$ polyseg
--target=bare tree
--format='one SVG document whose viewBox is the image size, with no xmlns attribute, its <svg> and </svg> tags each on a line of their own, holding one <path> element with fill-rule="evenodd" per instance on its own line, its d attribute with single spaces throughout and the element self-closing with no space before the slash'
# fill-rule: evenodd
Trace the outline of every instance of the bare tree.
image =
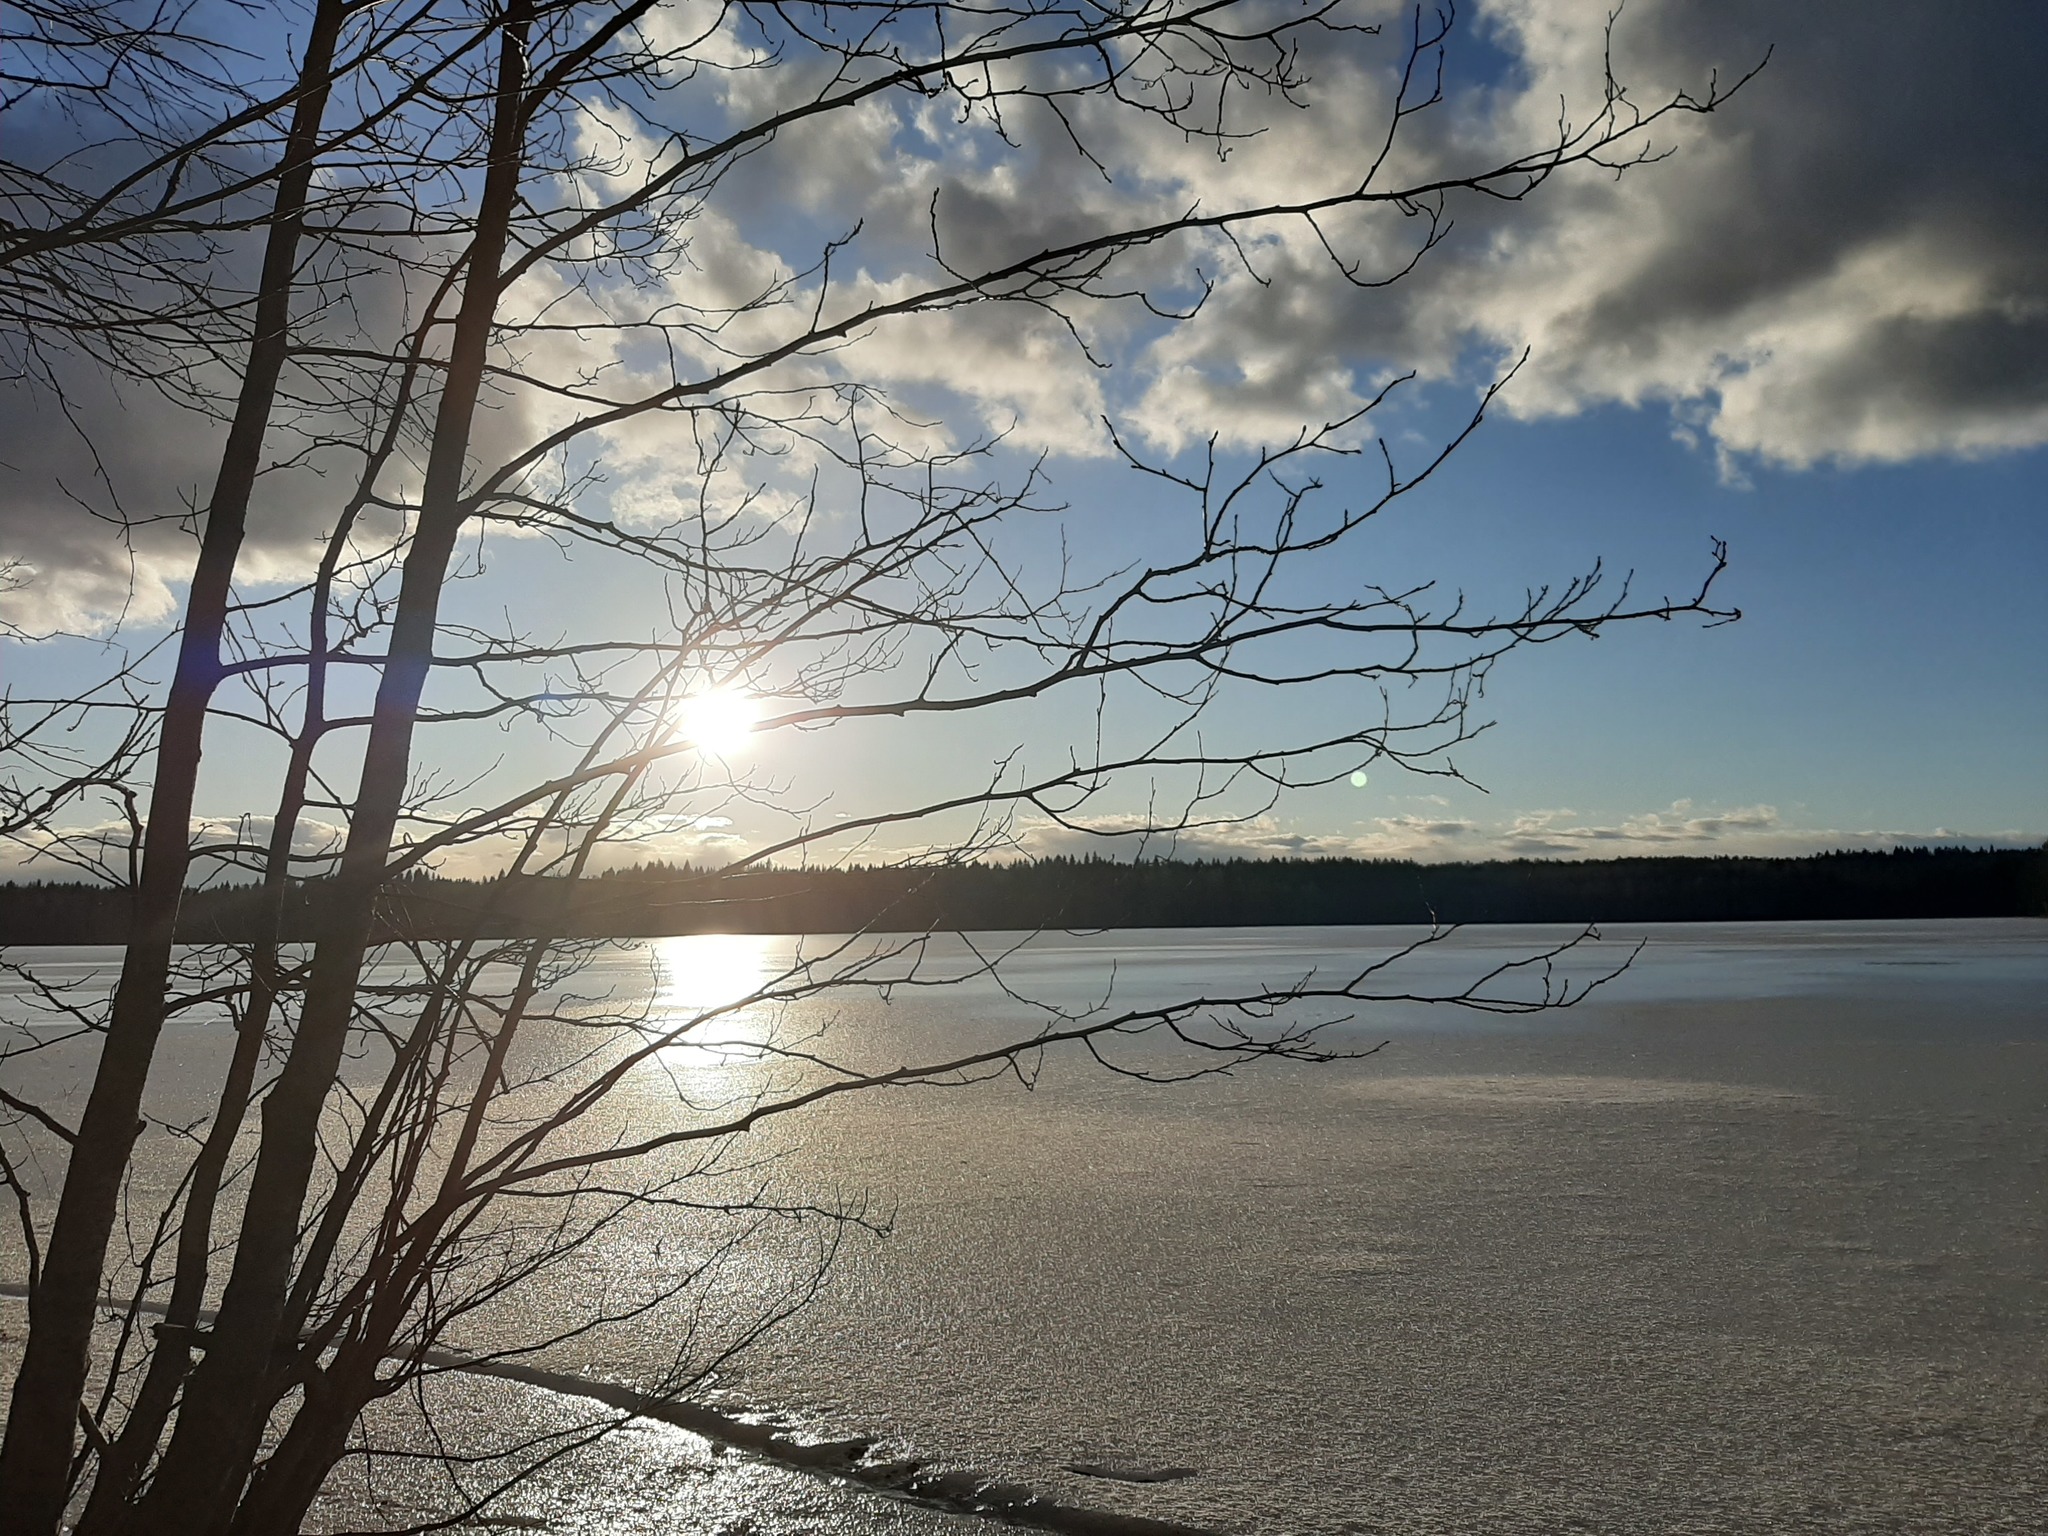
<svg viewBox="0 0 2048 1536">
<path fill-rule="evenodd" d="M 264 248 L 226 442 L 161 715 L 85 772 L 63 772 L 22 732 L 9 803 L 56 849 L 66 803 L 107 788 L 140 800 L 134 934 L 103 1029 L 92 1093 L 76 1129 L 29 1105 L 18 1134 L 63 1144 L 66 1177 L 47 1237 L 10 1162 L 33 1264 L 30 1346 L 10 1409 L 0 1530 L 49 1533 L 85 1481 L 84 1531 L 293 1531 L 369 1406 L 435 1370 L 440 1350 L 536 1276 L 637 1223 L 711 1234 L 672 1275 L 509 1346 L 522 1353 L 677 1304 L 764 1221 L 861 1217 L 786 1201 L 746 1175 L 747 1133 L 848 1092 L 1030 1072 L 1046 1051 L 1087 1050 L 1112 1069 L 1169 1079 L 1260 1059 L 1326 1056 L 1315 1025 L 1369 1000 L 1412 997 L 1385 970 L 1248 995 L 1066 1014 L 923 1060 L 880 1062 L 834 1040 L 772 1039 L 745 1086 L 707 1103 L 679 1084 L 661 1130 L 636 1129 L 619 1107 L 732 1007 L 625 1014 L 572 996 L 584 945 L 471 938 L 432 945 L 389 934 L 395 883 L 454 854 L 495 864 L 505 905 L 536 875 L 575 879 L 638 837 L 739 803 L 784 809 L 788 829 L 708 879 L 706 890 L 772 861 L 825 860 L 902 829 L 942 863 L 1010 848 L 1022 817 L 1149 839 L 1261 813 L 1286 792 L 1380 761 L 1451 775 L 1486 670 L 1507 651 L 1640 618 L 1727 617 L 1699 590 L 1646 603 L 1602 588 L 1597 569 L 1489 615 L 1414 588 L 1331 586 L 1329 560 L 1432 474 L 1486 410 L 1431 455 L 1324 486 L 1325 466 L 1348 467 L 1391 393 L 1242 462 L 1221 451 L 1154 461 L 1110 426 L 1128 471 L 1181 507 L 1138 564 L 1045 563 L 1019 530 L 1053 509 L 1042 468 L 1000 440 L 940 430 L 858 374 L 859 346 L 897 327 L 992 308 L 1049 318 L 1086 357 L 1108 311 L 1169 325 L 1202 303 L 1202 251 L 1279 224 L 1309 228 L 1347 283 L 1393 282 L 1442 237 L 1457 198 L 1519 200 L 1575 166 L 1621 171 L 1654 156 L 1657 122 L 1719 106 L 1725 90 L 1638 107 L 1612 79 L 1588 119 L 1508 157 L 1452 166 L 1406 154 L 1404 134 L 1437 103 L 1450 16 L 1415 13 L 1395 52 L 1381 135 L 1311 193 L 1174 205 L 1141 195 L 1019 231 L 990 231 L 930 201 L 923 256 L 885 282 L 858 265 L 860 230 L 816 236 L 808 264 L 761 263 L 750 282 L 712 281 L 702 242 L 770 146 L 899 99 L 1024 156 L 1070 155 L 1112 177 L 1111 129 L 1133 121 L 1227 152 L 1241 95 L 1313 107 L 1309 61 L 1375 34 L 1339 0 L 1278 11 L 1246 0 L 664 6 L 535 0 L 404 10 L 318 0 L 290 90 L 245 93 L 250 121 L 289 121 L 262 175 Z M 1088 725 L 1055 762 L 1011 752 L 942 790 L 826 822 L 721 756 L 697 721 L 706 699 L 756 700 L 764 737 L 1080 698 Z M 225 1009 L 237 1040 L 188 1167 L 119 1282 L 130 1301 L 91 1402 L 89 1340 L 156 1040 L 168 1016 Z M 637 631 L 489 619 L 487 550 L 545 539 L 626 609 L 662 616 Z M 318 566 L 304 585 L 265 591 L 239 569 L 254 485 L 275 460 L 318 467 L 332 499 Z M 922 941 L 860 936 L 807 951 L 743 1005 L 941 984 Z M 281 766 L 266 828 L 193 842 L 204 743 L 269 741 Z M 266 914 L 253 940 L 182 965 L 172 939 L 196 858 L 258 875 Z M 610 505 L 604 459 L 635 433 L 671 458 L 685 493 L 652 520 Z M 801 1298 L 802 1286 L 694 1338 L 660 1388 L 679 1392 Z M 1280 689 L 1344 700 L 1289 735 L 1233 733 L 1227 701 Z M 1433 1000 L 1517 1010 L 1570 1001 L 1537 958 Z M 282 944 L 279 915 L 296 877 L 326 871 L 322 936 L 308 955 Z M 483 725 L 513 735 L 498 767 L 469 771 Z M 309 820 L 340 828 L 338 846 L 301 843 Z M 132 254 L 135 230 L 73 245 Z M 205 153 L 160 146 L 160 168 Z"/>
</svg>

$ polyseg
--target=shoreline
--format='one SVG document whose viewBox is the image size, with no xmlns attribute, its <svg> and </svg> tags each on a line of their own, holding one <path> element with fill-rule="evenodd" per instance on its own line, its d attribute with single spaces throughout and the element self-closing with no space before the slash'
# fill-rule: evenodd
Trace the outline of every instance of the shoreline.
<svg viewBox="0 0 2048 1536">
<path fill-rule="evenodd" d="M 782 1469 L 851 1486 L 874 1496 L 947 1514 L 967 1516 L 1070 1536 L 1222 1536 L 1211 1528 L 1062 1503 L 1022 1483 L 967 1468 L 939 1468 L 930 1459 L 911 1457 L 870 1458 L 878 1442 L 864 1435 L 811 1440 L 777 1427 L 766 1410 L 725 1411 L 685 1399 L 665 1399 L 622 1384 L 448 1350 L 428 1351 L 423 1362 L 436 1372 L 482 1377 L 603 1404 L 628 1416 L 676 1427 L 721 1448 L 765 1461 Z M 1171 1480 L 1159 1473 L 1123 1473 L 1101 1466 L 1083 1474 L 1136 1483 Z M 25 1303 L 29 1288 L 20 1282 L 0 1281 L 0 1298 Z M 124 1313 L 128 1304 L 102 1297 L 102 1307 Z M 162 1303 L 141 1302 L 138 1312 L 162 1314 Z M 199 1315 L 203 1324 L 215 1316 L 210 1310 Z"/>
</svg>

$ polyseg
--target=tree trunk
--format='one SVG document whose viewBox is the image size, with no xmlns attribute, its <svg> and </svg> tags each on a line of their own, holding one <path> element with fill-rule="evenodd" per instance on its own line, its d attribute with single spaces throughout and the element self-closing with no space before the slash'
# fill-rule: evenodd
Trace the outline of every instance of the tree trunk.
<svg viewBox="0 0 2048 1536">
<path fill-rule="evenodd" d="M 191 1362 L 191 1345 L 209 1277 L 214 1213 L 222 1178 L 247 1112 L 255 1074 L 278 993 L 280 909 L 289 884 L 291 850 L 324 712 L 324 682 L 317 657 L 324 647 L 317 632 L 312 643 L 315 658 L 301 731 L 293 747 L 267 853 L 259 933 L 251 951 L 251 990 L 215 1117 L 195 1162 L 181 1217 L 172 1292 L 142 1387 L 116 1438 L 102 1453 L 88 1503 L 78 1527 L 79 1536 L 118 1532 L 125 1522 L 128 1499 L 155 1451 Z M 315 587 L 314 624 L 319 627 L 341 541 L 337 532 Z"/>
<path fill-rule="evenodd" d="M 234 1517 L 229 1536 L 295 1536 L 334 1464 L 345 1454 L 351 1429 L 363 1409 L 377 1394 L 378 1352 L 355 1343 L 308 1387 L 306 1399 L 274 1453 L 265 1460 Z"/>
<path fill-rule="evenodd" d="M 503 19 L 490 155 L 413 541 L 405 560 L 396 615 L 373 713 L 349 836 L 333 895 L 333 924 L 318 944 L 299 1027 L 285 1065 L 263 1106 L 260 1148 L 221 1310 L 204 1357 L 190 1379 L 170 1444 L 132 1529 L 154 1536 L 219 1536 L 227 1531 L 280 1387 L 272 1364 L 289 1341 L 279 1337 L 290 1285 L 293 1254 L 316 1155 L 319 1120 L 342 1058 L 373 919 L 409 775 L 413 729 L 433 653 L 441 591 L 465 513 L 461 496 L 471 430 L 499 299 L 499 274 L 522 169 L 525 47 L 532 0 L 512 0 Z"/>
<path fill-rule="evenodd" d="M 221 677 L 220 650 L 236 563 L 289 337 L 290 306 L 315 148 L 330 92 L 332 63 L 345 11 L 343 0 L 320 0 L 313 17 L 265 250 L 249 360 L 220 466 L 188 598 L 179 655 L 162 725 L 128 946 L 95 1079 L 71 1154 L 38 1286 L 29 1301 L 29 1333 L 0 1450 L 0 1536 L 48 1536 L 57 1529 L 67 1495 L 77 1418 L 88 1371 L 88 1349 L 121 1182 L 140 1126 L 140 1103 L 163 1019 L 175 925 L 190 861 L 190 822 L 208 707 Z"/>
</svg>

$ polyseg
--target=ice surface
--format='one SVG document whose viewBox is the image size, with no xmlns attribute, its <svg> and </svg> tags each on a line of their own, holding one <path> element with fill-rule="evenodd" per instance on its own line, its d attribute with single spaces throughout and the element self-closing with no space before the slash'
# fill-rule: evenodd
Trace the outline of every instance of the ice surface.
<svg viewBox="0 0 2048 1536">
<path fill-rule="evenodd" d="M 1262 1536 L 1370 1533 L 2037 1531 L 2048 1471 L 2048 924 L 1697 925 L 1633 931 L 1651 942 L 1630 971 L 1573 1012 L 1519 1019 L 1374 1009 L 1342 1029 L 1389 1048 L 1366 1060 L 1153 1088 L 1054 1060 L 1037 1084 L 891 1092 L 828 1108 L 763 1133 L 788 1192 L 862 1191 L 895 1217 L 892 1237 L 845 1252 L 821 1301 L 720 1379 L 733 1401 L 777 1406 L 816 1427 L 1042 1487 L 1060 1498 Z M 1350 972 L 1401 936 L 1374 930 L 1293 929 L 1045 937 L 1015 958 L 1013 985 L 1076 1008 L 1112 989 L 1118 1003 Z M 981 984 L 839 1006 L 830 1036 L 882 1058 L 973 1035 L 1024 1014 L 1010 997 Z M 648 1469 L 683 1456 L 667 1444 L 623 1444 L 571 1478 L 584 1529 L 639 1529 Z M 748 1517 L 770 1532 L 928 1530 L 787 1487 L 763 1472 Z M 1424 957 L 1410 979 L 1442 981 L 1556 938 L 1557 930 L 1484 929 Z M 660 1365 L 668 1337 L 652 1326 L 581 1344 L 569 1367 L 629 1380 Z M 171 1031 L 158 1093 L 167 1106 L 191 1099 L 215 1051 L 203 1025 Z M 709 1494 L 665 1508 L 670 1530 L 719 1529 Z M 660 988 L 644 955 L 608 960 L 615 989 Z M 1075 1472 L 1078 1467 L 1193 1469 L 1190 1477 L 1142 1483 Z M 779 965 L 795 940 L 744 940 L 756 966 Z M 565 1275 L 535 1310 L 566 1308 L 577 1280 Z M 744 1070 L 710 1057 L 678 1071 Z"/>
</svg>

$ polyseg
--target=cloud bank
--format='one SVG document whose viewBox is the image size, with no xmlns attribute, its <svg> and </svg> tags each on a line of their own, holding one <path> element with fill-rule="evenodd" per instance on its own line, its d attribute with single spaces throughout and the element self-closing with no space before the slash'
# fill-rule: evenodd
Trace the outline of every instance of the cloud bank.
<svg viewBox="0 0 2048 1536">
<path fill-rule="evenodd" d="M 859 378 L 891 390 L 962 435 L 1014 427 L 1020 446 L 1099 454 L 1105 410 L 1167 450 L 1222 432 L 1228 441 L 1270 440 L 1352 409 L 1389 375 L 1407 368 L 1460 392 L 1528 349 L 1504 408 L 1536 419 L 1616 405 L 1657 408 L 1738 476 L 1749 463 L 1800 468 L 1990 454 L 2048 443 L 2048 92 L 2048 15 L 2027 0 L 1984 0 L 1966 12 L 1897 0 L 1825 8 L 1738 0 L 1635 0 L 1612 30 L 1615 72 L 1643 105 L 1770 63 L 1722 112 L 1661 124 L 1653 145 L 1670 156 L 1616 178 L 1594 170 L 1558 177 L 1522 204 L 1457 203 L 1451 235 L 1399 284 L 1360 290 L 1341 279 L 1315 231 L 1295 222 L 1138 255 L 1128 275 L 1164 298 L 1214 289 L 1194 320 L 1169 326 L 1131 303 L 1076 314 L 1077 334 L 1115 367 L 1097 370 L 1059 319 L 1031 307 L 962 309 L 862 335 L 840 352 L 791 365 L 793 383 Z M 1099 167 L 1049 121 L 961 122 L 944 103 L 879 100 L 812 130 L 791 130 L 738 171 L 699 219 L 674 295 L 716 307 L 785 280 L 800 311 L 815 291 L 799 280 L 825 240 L 861 228 L 834 263 L 841 299 L 885 297 L 929 276 L 933 199 L 949 259 L 984 259 L 1157 213 L 1328 190 L 1366 159 L 1382 127 L 1408 11 L 1380 0 L 1352 0 L 1353 19 L 1387 22 L 1386 36 L 1322 35 L 1304 60 L 1311 111 L 1249 99 L 1228 157 L 1098 97 L 1076 101 L 1071 118 Z M 19 384 L 0 397 L 0 556 L 28 580 L 0 597 L 16 624 L 79 628 L 168 614 L 192 544 L 170 521 L 207 489 L 221 428 L 162 394 L 79 384 L 72 420 Z M 1487 163 L 1555 133 L 1560 101 L 1582 122 L 1601 102 L 1609 0 L 1481 0 L 1460 20 L 1446 104 L 1417 120 L 1387 174 L 1411 179 Z M 304 473 L 275 476 L 249 548 L 258 573 L 298 570 L 331 514 L 332 491 Z M 652 423 L 603 442 L 614 503 L 657 510 L 674 492 L 674 423 Z M 1369 274 L 1397 270 L 1414 246 L 1417 221 L 1384 214 L 1325 230 Z M 645 363 L 626 343 L 563 329 L 538 342 L 552 368 L 636 380 Z M 728 73 L 713 111 L 752 116 L 804 83 L 796 69 Z M 595 102 L 587 126 L 629 169 L 664 150 Z M 488 429 L 512 445 L 549 424 L 526 406 L 498 411 Z M 530 299 L 559 323 L 576 318 L 571 296 L 537 290 Z M 366 295 L 364 323 L 405 308 L 397 291 Z M 126 539 L 80 504 L 145 520 Z M 721 33 L 704 48 L 739 59 L 743 42 Z"/>
<path fill-rule="evenodd" d="M 2013 829 L 1986 831 L 1815 827 L 1788 821 L 1770 804 L 1708 811 L 1683 798 L 1662 809 L 1607 820 L 1584 817 L 1569 809 L 1530 810 L 1496 822 L 1410 812 L 1374 818 L 1338 831 L 1306 832 L 1291 821 L 1271 815 L 1144 841 L 1144 856 L 1189 859 L 1357 858 L 1410 860 L 1429 863 L 1511 859 L 1581 860 L 1652 856 L 1795 857 L 1832 851 L 1930 847 L 2034 847 L 2048 840 L 2048 832 Z M 1028 856 L 1131 856 L 1140 850 L 1137 838 L 1115 835 L 1137 827 L 1136 818 L 1103 817 L 1077 829 L 1042 822 L 1021 829 L 1021 851 Z"/>
<path fill-rule="evenodd" d="M 1494 366 L 1529 350 L 1505 407 L 1526 417 L 1566 416 L 1611 403 L 1669 407 L 1679 430 L 1711 446 L 1737 474 L 1746 460 L 1796 468 L 1986 454 L 2048 443 L 2048 101 L 2034 84 L 2048 58 L 2048 17 L 2035 5 L 1993 2 L 1960 12 L 1922 5 L 1788 6 L 1744 0 L 1648 0 L 1623 9 L 1612 34 L 1615 74 L 1643 104 L 1769 63 L 1721 112 L 1663 124 L 1655 142 L 1669 157 L 1621 176 L 1563 176 L 1520 206 L 1459 208 L 1457 231 L 1412 275 L 1385 292 L 1345 293 L 1312 243 L 1282 231 L 1257 250 L 1268 286 L 1232 272 L 1201 319 L 1155 347 L 1156 380 L 1144 408 L 1159 433 L 1244 394 L 1253 419 L 1325 413 L 1379 370 L 1405 366 L 1448 379 L 1479 355 Z M 1424 158 L 1446 166 L 1470 159 L 1475 147 L 1540 140 L 1565 101 L 1582 114 L 1600 99 L 1607 0 L 1484 0 L 1476 28 L 1510 60 L 1497 81 L 1464 87 L 1432 127 Z M 1338 159 L 1344 146 L 1323 138 L 1298 153 Z"/>
</svg>

